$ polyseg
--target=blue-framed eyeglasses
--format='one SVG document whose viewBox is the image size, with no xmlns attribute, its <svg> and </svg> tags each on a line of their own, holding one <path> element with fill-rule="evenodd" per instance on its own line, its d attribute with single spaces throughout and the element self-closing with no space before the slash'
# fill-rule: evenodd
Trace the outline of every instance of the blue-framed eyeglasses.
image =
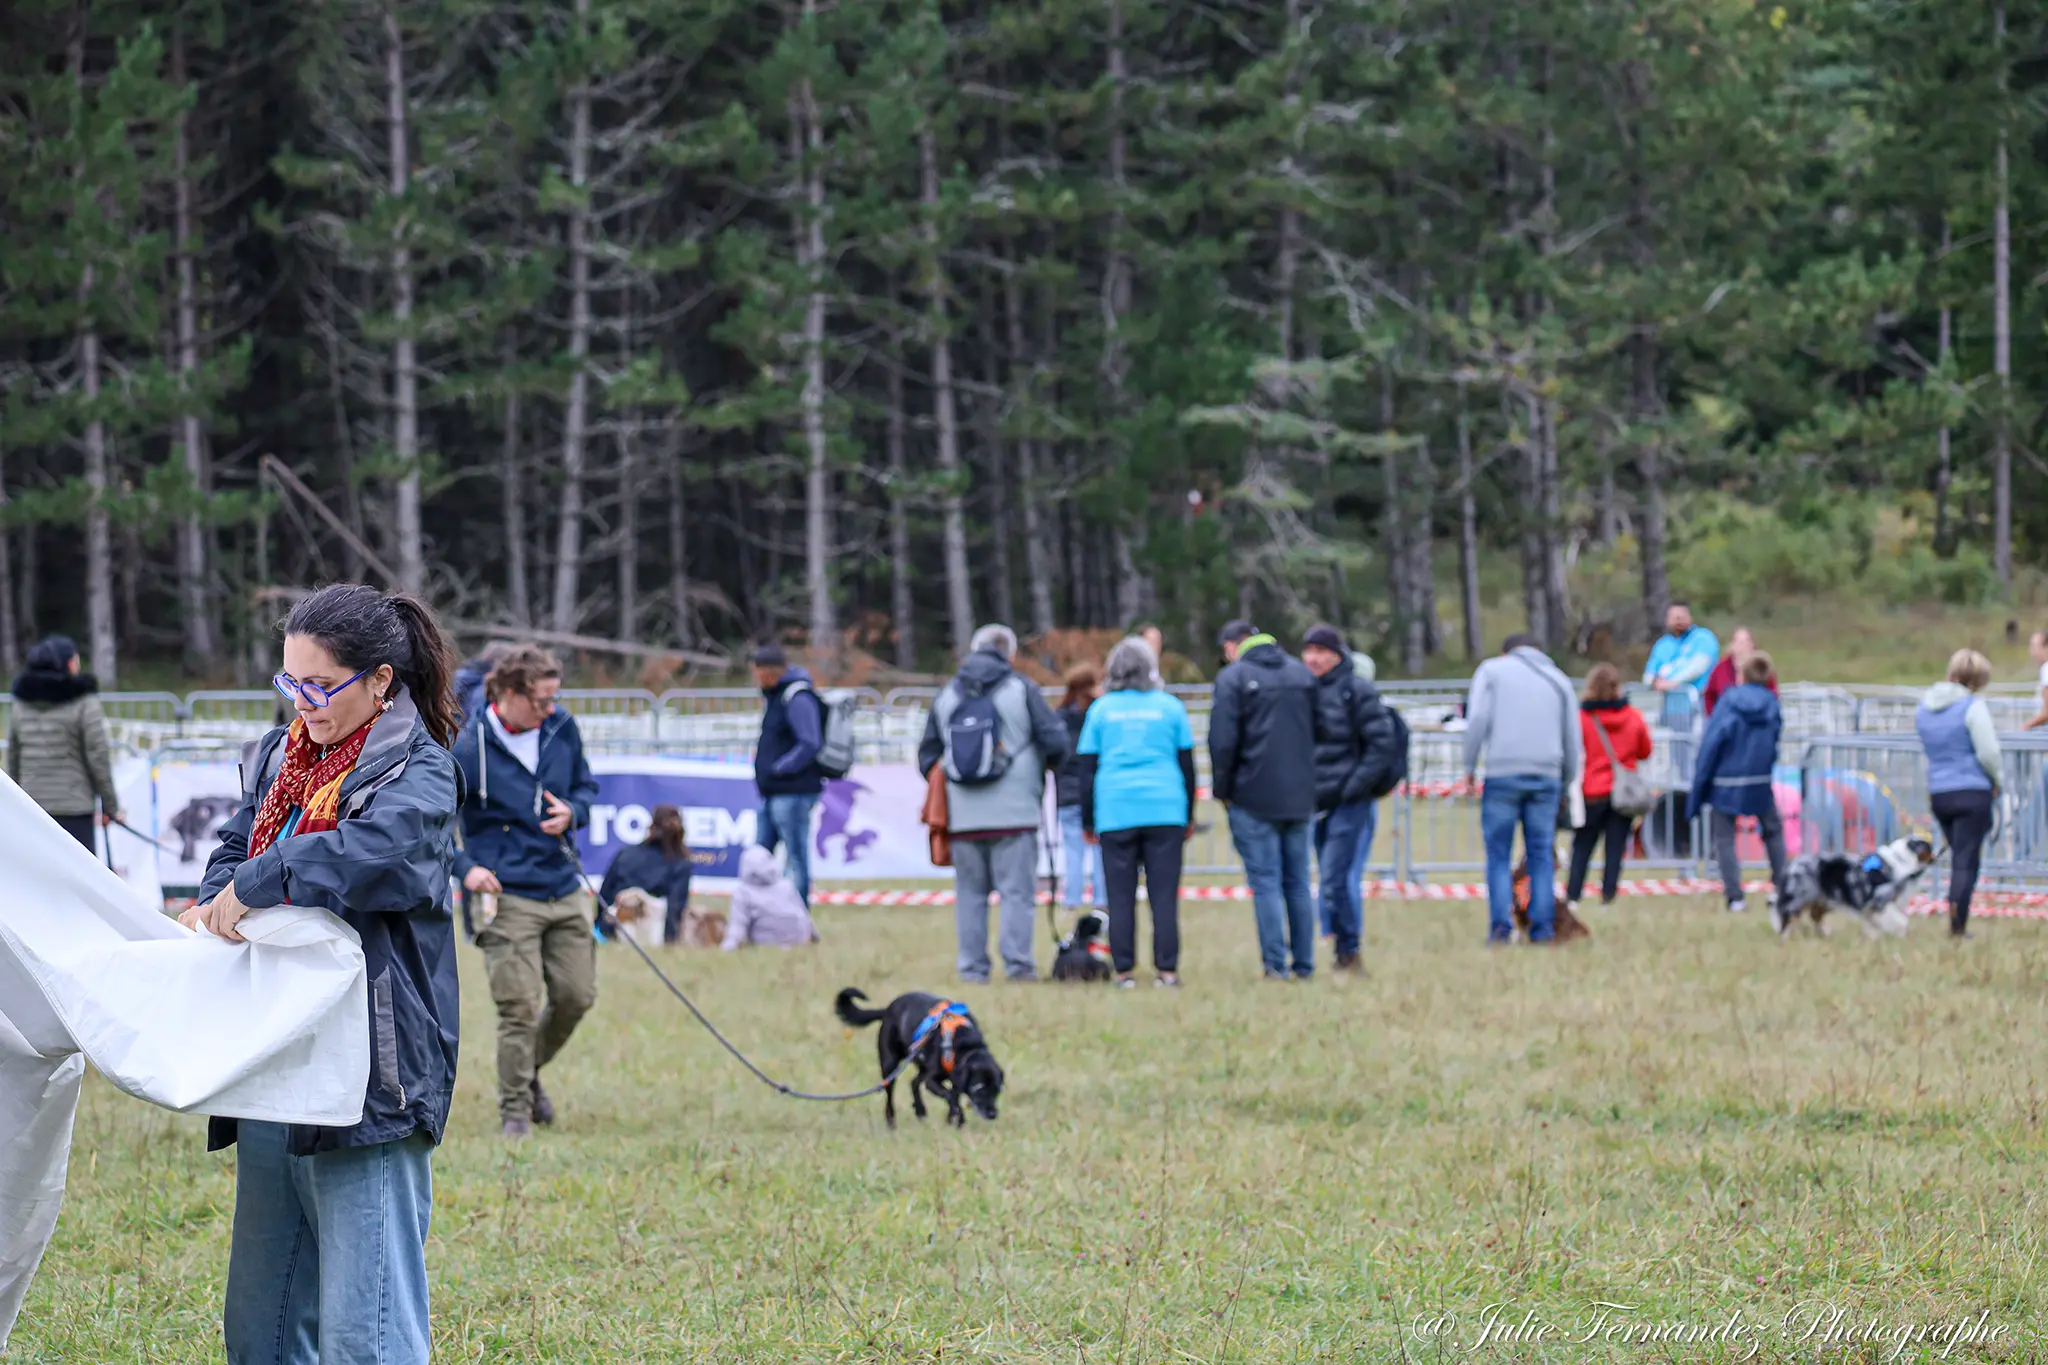
<svg viewBox="0 0 2048 1365">
<path fill-rule="evenodd" d="M 332 699 L 372 671 L 374 666 L 362 670 L 334 688 L 325 688 L 316 683 L 302 682 L 282 671 L 273 677 L 273 686 L 288 699 L 303 700 L 306 704 L 315 708 L 327 708 L 331 703 Z"/>
</svg>

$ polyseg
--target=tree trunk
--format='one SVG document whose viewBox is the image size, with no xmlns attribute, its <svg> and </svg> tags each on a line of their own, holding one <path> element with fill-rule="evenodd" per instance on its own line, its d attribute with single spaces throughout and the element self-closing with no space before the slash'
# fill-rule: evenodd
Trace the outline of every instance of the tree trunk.
<svg viewBox="0 0 2048 1365">
<path fill-rule="evenodd" d="M 1637 451 L 1636 464 L 1642 487 L 1640 544 L 1643 603 L 1649 639 L 1654 640 L 1661 631 L 1670 593 L 1665 558 L 1665 520 L 1660 436 L 1654 432 L 1645 432 Z M 1631 343 L 1634 354 L 1633 408 L 1636 422 L 1646 424 L 1655 420 L 1659 409 L 1655 343 L 1646 323 L 1641 325 Z"/>
<path fill-rule="evenodd" d="M 580 80 L 567 92 L 570 117 L 569 176 L 574 201 L 569 211 L 566 231 L 570 273 L 569 387 L 563 425 L 562 484 L 557 522 L 551 627 L 558 632 L 575 632 L 578 628 L 589 404 L 588 359 L 592 329 L 592 246 L 588 191 L 592 112 L 592 98 L 588 83 Z M 590 0 L 574 0 L 577 34 L 585 31 Z"/>
<path fill-rule="evenodd" d="M 885 435 L 888 470 L 888 519 L 890 546 L 891 612 L 896 667 L 906 672 L 915 671 L 917 658 L 916 631 L 913 593 L 904 400 L 904 380 L 899 352 L 887 367 L 888 404 Z"/>
<path fill-rule="evenodd" d="M 1524 396 L 1525 437 L 1520 451 L 1522 470 L 1520 506 L 1522 576 L 1526 631 L 1547 645 L 1552 635 L 1544 566 L 1547 558 L 1547 527 L 1543 519 L 1543 461 L 1538 430 L 1535 398 Z"/>
<path fill-rule="evenodd" d="M 1131 266 L 1125 250 L 1128 137 L 1124 114 L 1124 97 L 1128 76 L 1124 29 L 1123 0 L 1109 0 L 1109 22 L 1106 63 L 1109 92 L 1108 176 L 1112 203 L 1102 294 L 1104 341 L 1100 368 L 1108 394 L 1111 421 L 1119 420 L 1124 413 L 1128 358 L 1120 324 L 1131 308 Z M 1151 591 L 1137 569 L 1127 518 L 1118 515 L 1111 530 L 1116 577 L 1114 610 L 1119 628 L 1129 627 L 1146 611 Z M 1121 466 L 1127 454 L 1120 444 L 1113 457 Z"/>
<path fill-rule="evenodd" d="M 1467 660 L 1475 663 L 1483 657 L 1478 533 L 1476 509 L 1475 475 L 1470 439 L 1469 421 L 1461 397 L 1457 423 L 1460 528 L 1459 563 L 1461 620 L 1464 646 Z"/>
<path fill-rule="evenodd" d="M 1611 546 L 1621 533 L 1622 518 L 1612 456 L 1602 456 L 1596 514 L 1599 540 L 1603 546 Z"/>
<path fill-rule="evenodd" d="M 671 608 L 674 618 L 674 634 L 679 647 L 688 650 L 695 646 L 695 613 L 690 602 L 682 456 L 672 441 L 666 461 L 665 477 Z"/>
<path fill-rule="evenodd" d="M 1032 632 L 1042 638 L 1056 629 L 1052 589 L 1051 556 L 1047 540 L 1049 528 L 1040 508 L 1041 491 L 1038 480 L 1040 454 L 1038 438 L 1026 435 L 1016 441 L 1028 594 L 1031 606 Z M 1021 293 L 1013 265 L 1005 280 L 1005 313 L 1013 377 L 1012 390 L 1018 411 L 1028 414 L 1031 398 L 1030 367 L 1025 338 Z"/>
<path fill-rule="evenodd" d="M 422 538 L 416 343 L 411 333 L 414 290 L 405 214 L 401 213 L 394 228 L 391 261 L 393 300 L 393 454 L 401 472 L 395 482 L 394 525 L 399 585 L 406 592 L 421 592 L 425 580 Z M 411 180 L 403 37 L 395 5 L 385 11 L 387 100 L 390 194 L 401 201 L 407 194 Z"/>
<path fill-rule="evenodd" d="M 12 677 L 19 668 L 21 638 L 16 613 L 15 589 L 13 576 L 12 537 L 7 528 L 6 511 L 9 499 L 4 466 L 4 453 L 0 453 L 0 671 Z"/>
<path fill-rule="evenodd" d="M 209 492 L 198 400 L 191 390 L 198 367 L 198 309 L 190 151 L 189 111 L 181 110 L 173 123 L 174 199 L 173 253 L 177 293 L 175 327 L 180 398 L 185 410 L 178 419 L 174 443 L 180 447 L 190 501 L 179 519 L 178 574 L 186 671 L 198 673 L 212 665 L 215 649 L 209 608 L 207 538 L 202 509 Z M 173 33 L 172 81 L 182 88 L 188 80 L 182 27 Z"/>
<path fill-rule="evenodd" d="M 1407 463 L 1410 486 L 1403 501 L 1409 520 L 1407 543 L 1409 563 L 1406 577 L 1410 593 L 1403 663 L 1410 676 L 1420 675 L 1439 645 L 1432 557 L 1432 511 L 1435 493 L 1434 465 L 1426 440 L 1416 447 Z"/>
<path fill-rule="evenodd" d="M 343 518 L 356 540 L 343 542 L 342 553 L 346 576 L 351 582 L 363 582 L 368 572 L 367 562 L 356 548 L 356 541 L 367 543 L 361 497 L 354 468 L 353 431 L 348 412 L 343 375 L 343 361 L 338 330 L 330 325 L 325 329 L 329 394 L 337 456 Z"/>
<path fill-rule="evenodd" d="M 1935 521 L 1933 538 L 1935 553 L 1944 559 L 1953 555 L 1954 544 L 1950 522 L 1950 496 L 1952 480 L 1951 430 L 1945 421 L 1937 432 L 1938 464 L 1935 487 Z M 1945 301 L 1938 314 L 1937 360 L 1945 384 L 1952 343 L 1952 311 Z M 1951 244 L 1950 225 L 1944 220 L 1942 232 L 1941 257 L 1947 256 Z"/>
<path fill-rule="evenodd" d="M 993 301 L 983 296 L 981 314 L 992 321 L 981 337 L 984 397 L 977 405 L 984 454 L 988 473 L 988 514 L 990 537 L 990 606 L 995 618 L 1015 629 L 1018 623 L 1015 613 L 1014 576 L 1008 478 L 1001 428 L 1000 398 L 1002 379 L 993 326 Z"/>
<path fill-rule="evenodd" d="M 826 382 L 824 348 L 826 325 L 824 201 L 821 119 L 808 78 L 799 87 L 800 116 L 805 135 L 803 244 L 799 254 L 810 282 L 804 321 L 805 380 L 801 400 L 807 455 L 806 480 L 806 575 L 810 609 L 810 644 L 815 660 L 836 660 L 837 633 L 830 566 L 831 493 L 825 420 Z M 807 20 L 815 14 L 815 0 L 805 0 L 804 12 Z"/>
<path fill-rule="evenodd" d="M 638 540 L 637 507 L 638 473 L 633 430 L 629 422 L 616 436 L 618 465 L 617 486 L 619 505 L 616 567 L 618 639 L 636 641 L 639 637 L 638 595 Z"/>
<path fill-rule="evenodd" d="M 117 685 L 117 669 L 114 574 L 109 508 L 110 478 L 108 442 L 104 421 L 96 416 L 87 425 L 85 435 L 85 479 L 89 501 L 86 510 L 86 581 L 89 665 L 104 687 Z M 100 345 L 97 332 L 88 326 L 80 336 L 82 391 L 89 409 L 97 413 L 102 385 Z M 82 292 L 88 299 L 93 291 L 94 269 L 86 267 Z"/>
<path fill-rule="evenodd" d="M 1390 446 L 1382 456 L 1383 496 L 1383 553 L 1387 570 L 1387 595 L 1390 611 L 1388 642 L 1392 647 L 1405 652 L 1414 595 L 1410 581 L 1413 559 L 1408 542 L 1409 529 L 1403 503 L 1401 453 Z M 1380 370 L 1379 420 L 1382 436 L 1392 438 L 1395 428 L 1396 406 L 1392 365 L 1383 363 Z"/>
<path fill-rule="evenodd" d="M 33 639 L 41 636 L 40 625 L 38 587 L 39 561 L 39 536 L 35 524 L 24 525 L 21 537 L 18 626 L 23 639 Z"/>
<path fill-rule="evenodd" d="M 500 473 L 506 566 L 508 614 L 513 623 L 523 626 L 531 624 L 524 486 L 525 476 L 521 452 L 522 400 L 516 385 L 508 384 L 503 401 Z"/>
<path fill-rule="evenodd" d="M 1564 557 L 1564 535 L 1555 405 L 1551 398 L 1539 398 L 1534 406 L 1538 424 L 1535 434 L 1540 455 L 1542 538 L 1541 574 L 1547 629 L 1544 638 L 1553 656 L 1561 652 L 1569 642 L 1570 623 L 1568 593 Z"/>
<path fill-rule="evenodd" d="M 946 297 L 946 276 L 939 240 L 939 186 L 935 135 L 928 125 L 920 133 L 927 282 L 931 372 L 940 470 L 946 483 L 943 499 L 943 550 L 953 650 L 958 657 L 966 656 L 974 627 L 968 574 L 958 430 Z"/>
<path fill-rule="evenodd" d="M 1994 59 L 1998 62 L 1999 118 L 1996 152 L 1996 198 L 1993 217 L 1994 255 L 1994 371 L 1998 387 L 1993 463 L 1994 568 L 2001 583 L 2010 590 L 2013 574 L 2012 554 L 2011 245 L 2009 162 L 2005 95 L 2008 82 L 2006 43 L 2006 0 L 1994 0 Z"/>
</svg>

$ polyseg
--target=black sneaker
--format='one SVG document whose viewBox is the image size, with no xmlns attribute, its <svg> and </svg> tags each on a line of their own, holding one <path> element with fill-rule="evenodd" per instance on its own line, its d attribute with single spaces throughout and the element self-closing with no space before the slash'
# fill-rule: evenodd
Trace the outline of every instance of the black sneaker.
<svg viewBox="0 0 2048 1365">
<path fill-rule="evenodd" d="M 531 1086 L 532 1100 L 531 1112 L 533 1123 L 543 1126 L 551 1126 L 555 1120 L 555 1112 L 551 1102 L 536 1076 Z"/>
</svg>

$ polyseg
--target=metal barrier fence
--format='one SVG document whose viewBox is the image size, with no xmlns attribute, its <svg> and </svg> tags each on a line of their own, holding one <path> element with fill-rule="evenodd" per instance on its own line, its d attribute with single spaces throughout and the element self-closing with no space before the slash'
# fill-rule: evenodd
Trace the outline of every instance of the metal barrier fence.
<svg viewBox="0 0 2048 1365">
<path fill-rule="evenodd" d="M 1808 740 L 1801 755 L 1801 846 L 1812 852 L 1862 854 L 1905 835 L 1921 833 L 1943 847 L 1931 806 L 1925 761 L 1916 738 L 1852 733 Z M 2024 893 L 2048 892 L 2048 736 L 2030 733 L 1999 736 L 2005 781 L 1994 802 L 1994 825 L 1981 856 L 1979 887 L 1984 890 Z M 1945 886 L 1950 867 L 1945 860 L 1937 864 L 1933 894 Z"/>
</svg>

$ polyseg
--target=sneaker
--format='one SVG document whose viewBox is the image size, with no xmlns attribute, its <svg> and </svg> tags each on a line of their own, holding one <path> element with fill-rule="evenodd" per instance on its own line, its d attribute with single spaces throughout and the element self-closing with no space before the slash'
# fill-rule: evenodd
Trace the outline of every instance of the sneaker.
<svg viewBox="0 0 2048 1365">
<path fill-rule="evenodd" d="M 1748 908 L 1746 898 L 1738 898 L 1727 902 L 1727 912 L 1737 914 L 1746 912 Z"/>
<path fill-rule="evenodd" d="M 1266 969 L 1263 974 L 1263 980 L 1274 982 L 1287 983 L 1292 979 L 1288 973 Z"/>
<path fill-rule="evenodd" d="M 555 1112 L 551 1102 L 536 1076 L 531 1086 L 532 1100 L 531 1111 L 533 1123 L 542 1126 L 551 1126 L 555 1121 Z"/>
<path fill-rule="evenodd" d="M 1357 953 L 1339 954 L 1335 961 L 1334 970 L 1342 973 L 1362 976 L 1366 974 L 1362 964 L 1361 956 Z"/>
<path fill-rule="evenodd" d="M 525 1118 L 507 1117 L 501 1121 L 500 1136 L 509 1140 L 524 1140 L 530 1136 L 531 1128 L 529 1121 Z"/>
<path fill-rule="evenodd" d="M 1155 977 L 1153 984 L 1157 988 L 1178 988 L 1181 984 L 1177 974 L 1173 972 L 1162 972 Z"/>
<path fill-rule="evenodd" d="M 1116 989 L 1123 990 L 1134 989 L 1136 984 L 1134 976 L 1128 973 L 1118 975 L 1115 981 Z"/>
</svg>

